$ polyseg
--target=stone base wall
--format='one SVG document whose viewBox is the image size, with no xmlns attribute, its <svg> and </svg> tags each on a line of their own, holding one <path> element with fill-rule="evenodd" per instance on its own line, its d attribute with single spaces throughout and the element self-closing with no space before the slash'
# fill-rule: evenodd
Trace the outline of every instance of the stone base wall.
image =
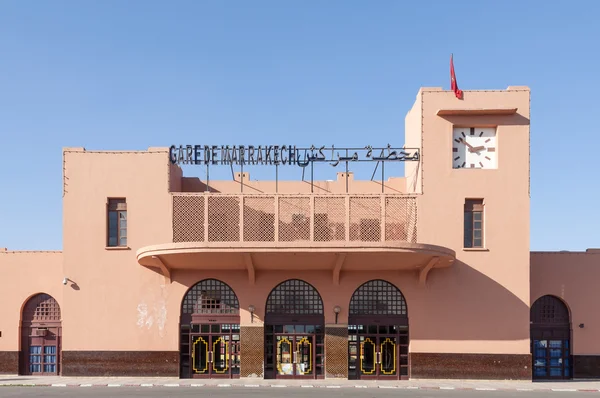
<svg viewBox="0 0 600 398">
<path fill-rule="evenodd" d="M 159 377 L 179 377 L 179 351 L 63 351 L 61 367 L 63 376 L 95 376 L 100 377 L 125 376 L 134 377 L 141 376 L 150 377 L 154 376 Z"/>
<path fill-rule="evenodd" d="M 600 378 L 600 355 L 575 355 L 573 358 L 573 364 L 574 368 L 573 373 L 574 378 Z"/>
<path fill-rule="evenodd" d="M 0 351 L 0 374 L 6 374 L 15 375 L 19 373 L 19 351 Z"/>
<path fill-rule="evenodd" d="M 530 354 L 487 354 L 409 353 L 410 365 L 410 378 L 415 379 L 472 379 L 505 380 L 531 380 L 532 375 L 531 370 L 532 362 Z"/>
<path fill-rule="evenodd" d="M 240 361 L 240 377 L 245 377 L 262 378 L 264 374 L 263 372 L 264 354 L 264 328 L 260 326 L 253 327 L 249 326 L 241 326 L 240 331 L 240 352 L 241 356 Z"/>
</svg>

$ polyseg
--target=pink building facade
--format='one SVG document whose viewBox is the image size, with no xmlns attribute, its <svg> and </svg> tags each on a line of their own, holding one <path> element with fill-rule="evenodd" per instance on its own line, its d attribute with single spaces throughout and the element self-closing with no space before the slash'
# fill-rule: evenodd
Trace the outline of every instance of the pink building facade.
<svg viewBox="0 0 600 398">
<path fill-rule="evenodd" d="M 600 316 L 589 308 L 593 277 L 600 268 L 600 254 L 593 250 L 583 253 L 529 253 L 529 88 L 513 86 L 501 91 L 466 91 L 462 101 L 440 88 L 422 88 L 405 119 L 406 174 L 379 180 L 357 180 L 351 172 L 340 172 L 334 181 L 256 181 L 242 170 L 231 180 L 201 180 L 184 176 L 180 163 L 199 158 L 217 161 L 221 149 L 151 148 L 145 151 L 87 151 L 82 148 L 64 148 L 63 252 L 32 252 L 0 251 L 0 372 L 11 374 L 58 374 L 66 376 L 178 376 L 182 378 L 306 378 L 396 379 L 425 378 L 544 379 L 600 376 L 600 345 L 594 337 L 600 328 Z M 270 149 L 270 163 L 299 161 L 295 152 L 284 146 Z M 258 148 L 244 158 L 258 161 Z"/>
</svg>

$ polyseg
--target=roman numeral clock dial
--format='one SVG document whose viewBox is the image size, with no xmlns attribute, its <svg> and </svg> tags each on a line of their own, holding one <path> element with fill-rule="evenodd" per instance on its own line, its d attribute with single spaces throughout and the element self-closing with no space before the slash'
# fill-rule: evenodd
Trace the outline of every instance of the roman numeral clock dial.
<svg viewBox="0 0 600 398">
<path fill-rule="evenodd" d="M 452 155 L 452 160 L 453 168 L 457 169 L 461 168 L 480 169 L 495 169 L 497 165 L 496 136 L 496 128 L 470 128 L 453 128 Z"/>
</svg>

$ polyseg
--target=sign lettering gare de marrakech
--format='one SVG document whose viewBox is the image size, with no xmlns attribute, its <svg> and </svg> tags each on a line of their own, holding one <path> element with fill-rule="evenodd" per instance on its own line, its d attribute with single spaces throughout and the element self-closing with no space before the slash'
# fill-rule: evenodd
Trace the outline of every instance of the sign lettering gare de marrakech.
<svg viewBox="0 0 600 398">
<path fill-rule="evenodd" d="M 263 146 L 243 145 L 236 146 L 222 145 L 171 145 L 170 150 L 170 161 L 174 164 L 207 165 L 276 165 L 294 165 L 305 167 L 314 162 L 326 162 L 335 167 L 342 162 L 366 162 L 417 161 L 421 158 L 418 149 L 385 147 L 366 146 L 361 148 L 341 148 L 321 146 L 299 147 L 292 145 L 267 145 Z"/>
</svg>

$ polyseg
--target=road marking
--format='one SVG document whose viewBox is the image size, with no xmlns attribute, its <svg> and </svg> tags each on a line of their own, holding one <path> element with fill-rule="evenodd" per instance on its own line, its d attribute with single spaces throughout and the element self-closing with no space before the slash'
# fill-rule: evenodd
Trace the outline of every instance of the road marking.
<svg viewBox="0 0 600 398">
<path fill-rule="evenodd" d="M 453 390 L 456 388 L 454 387 L 440 387 L 441 390 Z"/>
<path fill-rule="evenodd" d="M 475 390 L 482 391 L 495 391 L 498 389 L 494 388 L 475 388 Z"/>
<path fill-rule="evenodd" d="M 145 383 L 147 384 L 140 384 L 141 387 L 153 387 L 153 384 L 149 384 Z"/>
<path fill-rule="evenodd" d="M 107 384 L 107 387 L 120 387 L 123 385 L 119 384 Z"/>
<path fill-rule="evenodd" d="M 92 384 L 80 384 L 79 387 L 92 387 Z"/>
<path fill-rule="evenodd" d="M 561 389 L 555 388 L 550 390 L 553 390 L 551 391 L 562 392 L 575 392 L 578 390 L 574 389 Z"/>
<path fill-rule="evenodd" d="M 68 385 L 64 384 L 51 384 L 52 387 L 65 387 Z"/>
</svg>

